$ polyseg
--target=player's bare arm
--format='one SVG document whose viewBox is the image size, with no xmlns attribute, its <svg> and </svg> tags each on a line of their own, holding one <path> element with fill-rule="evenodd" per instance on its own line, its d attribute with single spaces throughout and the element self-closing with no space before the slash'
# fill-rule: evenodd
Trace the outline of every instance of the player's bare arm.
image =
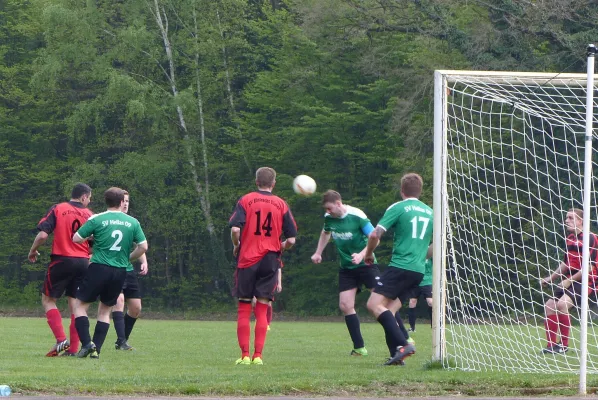
<svg viewBox="0 0 598 400">
<path fill-rule="evenodd" d="M 569 268 L 564 262 L 561 262 L 556 270 L 549 276 L 541 279 L 540 282 L 541 286 L 545 286 L 550 283 L 566 274 L 568 272 Z"/>
<path fill-rule="evenodd" d="M 84 242 L 87 238 L 83 238 L 77 231 L 73 236 L 72 241 L 79 244 Z"/>
<path fill-rule="evenodd" d="M 433 256 L 433 244 L 429 244 L 431 245 L 429 246 L 427 251 L 426 258 L 432 258 Z"/>
<path fill-rule="evenodd" d="M 241 229 L 238 227 L 232 227 L 231 230 L 231 239 L 233 246 L 233 256 L 237 258 L 239 251 L 240 241 Z"/>
<path fill-rule="evenodd" d="M 147 275 L 148 271 L 148 266 L 147 257 L 145 253 L 139 258 L 140 264 L 141 262 L 140 269 L 140 275 L 144 276 Z"/>
<path fill-rule="evenodd" d="M 367 249 L 367 246 L 363 248 L 361 252 L 352 254 L 352 262 L 353 264 L 358 265 L 364 260 Z"/>
<path fill-rule="evenodd" d="M 48 233 L 44 232 L 45 231 L 40 231 L 35 238 L 29 253 L 28 258 L 31 263 L 36 262 L 39 255 L 38 249 L 41 246 L 47 241 L 48 237 Z"/>
<path fill-rule="evenodd" d="M 327 232 L 323 230 L 322 229 L 318 243 L 317 248 L 315 252 L 311 257 L 312 262 L 316 264 L 317 264 L 321 263 L 322 259 L 322 254 L 324 250 L 329 242 L 331 237 L 331 232 Z"/>
<path fill-rule="evenodd" d="M 370 235 L 369 235 L 364 258 L 366 264 L 370 265 L 374 263 L 374 253 L 375 248 L 379 245 L 380 239 L 383 235 L 385 233 L 385 229 L 378 225 Z"/>
<path fill-rule="evenodd" d="M 146 240 L 145 242 L 137 244 L 137 246 L 134 251 L 130 254 L 129 259 L 131 262 L 136 260 L 140 258 L 148 249 L 148 243 Z"/>
<path fill-rule="evenodd" d="M 278 271 L 278 280 L 277 285 L 276 292 L 279 293 L 282 291 L 282 268 L 279 268 Z"/>
<path fill-rule="evenodd" d="M 288 238 L 281 243 L 281 250 L 283 251 L 288 250 L 293 247 L 296 241 L 296 239 L 295 237 L 292 237 Z"/>
</svg>

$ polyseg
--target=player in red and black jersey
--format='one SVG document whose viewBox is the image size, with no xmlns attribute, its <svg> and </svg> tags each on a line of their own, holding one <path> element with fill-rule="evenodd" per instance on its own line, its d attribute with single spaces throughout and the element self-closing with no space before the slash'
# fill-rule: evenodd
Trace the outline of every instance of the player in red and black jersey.
<svg viewBox="0 0 598 400">
<path fill-rule="evenodd" d="M 50 234 L 54 234 L 51 253 L 51 260 L 46 274 L 42 291 L 42 304 L 46 313 L 48 323 L 56 339 L 56 343 L 47 354 L 48 357 L 59 356 L 63 351 L 68 350 L 64 355 L 73 355 L 78 351 L 79 340 L 72 312 L 77 289 L 89 265 L 90 250 L 88 242 L 77 244 L 72 241 L 72 236 L 88 219 L 93 214 L 87 207 L 91 198 L 91 189 L 87 184 L 79 183 L 73 188 L 70 201 L 54 205 L 39 222 L 37 227 L 39 231 L 29 252 L 28 259 L 32 262 L 36 262 L 39 255 L 38 248 L 46 242 Z M 66 338 L 60 313 L 56 305 L 56 300 L 66 293 L 71 314 L 70 342 Z"/>
<path fill-rule="evenodd" d="M 567 213 L 565 223 L 566 230 L 569 234 L 566 239 L 566 253 L 558 268 L 549 276 L 541 280 L 541 286 L 545 286 L 558 279 L 562 279 L 554 293 L 554 296 L 545 303 L 545 324 L 547 340 L 547 346 L 542 352 L 552 354 L 562 354 L 568 350 L 570 326 L 571 326 L 569 311 L 571 307 L 580 305 L 582 292 L 582 249 L 584 238 L 582 233 L 583 229 L 583 211 L 579 209 L 570 209 Z M 589 239 L 590 260 L 589 270 L 589 295 L 595 294 L 597 281 L 598 251 L 598 239 L 595 234 L 590 232 Z M 557 343 L 557 334 L 560 334 L 561 342 Z"/>
<path fill-rule="evenodd" d="M 256 184 L 259 190 L 245 195 L 239 200 L 229 221 L 233 246 L 233 254 L 237 259 L 237 267 L 235 273 L 235 285 L 232 296 L 239 298 L 238 310 L 237 335 L 242 354 L 235 364 L 244 365 L 252 364 L 263 365 L 262 356 L 267 330 L 267 317 L 268 303 L 273 300 L 274 293 L 278 291 L 278 272 L 281 266 L 280 257 L 282 251 L 289 249 L 294 245 L 297 232 L 296 224 L 289 207 L 285 201 L 271 193 L 276 183 L 276 173 L 272 168 L 262 167 L 256 171 Z M 251 303 L 253 296 L 257 299 L 254 312 L 256 316 L 254 353 L 251 360 L 249 356 Z M 283 234 L 286 239 L 281 243 Z"/>
</svg>

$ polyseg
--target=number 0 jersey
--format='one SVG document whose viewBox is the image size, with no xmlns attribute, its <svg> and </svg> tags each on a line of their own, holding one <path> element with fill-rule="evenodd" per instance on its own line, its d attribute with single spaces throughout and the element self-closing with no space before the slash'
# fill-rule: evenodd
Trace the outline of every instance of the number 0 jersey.
<svg viewBox="0 0 598 400">
<path fill-rule="evenodd" d="M 68 201 L 52 206 L 38 224 L 37 229 L 48 234 L 54 233 L 51 254 L 57 256 L 84 258 L 89 258 L 89 244 L 87 241 L 83 243 L 79 244 L 73 242 L 72 238 L 74 234 L 92 215 L 92 211 L 86 208 L 80 202 Z"/>
<path fill-rule="evenodd" d="M 391 205 L 386 211 L 384 215 L 377 225 L 386 231 L 394 227 L 394 237 L 392 257 L 389 266 L 417 272 L 424 274 L 425 269 L 425 262 L 428 248 L 432 238 L 433 230 L 433 213 L 431 208 L 419 200 L 414 198 L 409 198 Z"/>
<path fill-rule="evenodd" d="M 76 232 L 83 238 L 87 238 L 93 235 L 94 239 L 93 254 L 91 258 L 91 263 L 97 263 L 119 268 L 126 268 L 130 265 L 129 258 L 134 243 L 140 244 L 145 242 L 146 238 L 138 221 L 134 218 L 120 211 L 107 211 L 102 213 L 91 216 L 88 221 Z"/>
<path fill-rule="evenodd" d="M 297 229 L 295 221 L 288 205 L 284 200 L 266 191 L 256 191 L 245 195 L 239 200 L 229 221 L 229 227 L 241 227 L 240 249 L 237 267 L 242 268 L 250 267 L 258 262 L 269 252 L 281 252 L 281 237 L 284 233 L 285 238 L 296 237 Z"/>
</svg>

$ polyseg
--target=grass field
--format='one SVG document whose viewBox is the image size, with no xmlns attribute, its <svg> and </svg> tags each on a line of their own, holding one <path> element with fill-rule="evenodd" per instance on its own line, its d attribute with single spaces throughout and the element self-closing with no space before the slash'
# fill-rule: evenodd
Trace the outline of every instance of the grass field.
<svg viewBox="0 0 598 400">
<path fill-rule="evenodd" d="M 578 378 L 575 374 L 525 374 L 486 372 L 467 372 L 430 368 L 428 361 L 431 355 L 431 330 L 421 323 L 413 336 L 417 342 L 417 354 L 408 359 L 405 367 L 381 367 L 387 354 L 382 328 L 376 323 L 362 323 L 362 332 L 371 356 L 359 358 L 348 356 L 351 346 L 344 322 L 285 322 L 274 320 L 267 339 L 264 355 L 265 366 L 234 366 L 239 353 L 236 341 L 236 326 L 234 322 L 139 320 L 129 342 L 138 349 L 133 352 L 116 352 L 113 346 L 115 336 L 112 327 L 99 360 L 68 358 L 44 358 L 53 341 L 51 334 L 44 318 L 0 318 L 0 384 L 9 384 L 17 394 L 120 394 L 221 395 L 322 395 L 364 396 L 483 395 L 501 396 L 512 395 L 570 395 L 576 393 Z M 598 380 L 591 375 L 588 380 L 589 392 L 596 392 Z M 67 319 L 63 322 L 68 331 Z"/>
</svg>

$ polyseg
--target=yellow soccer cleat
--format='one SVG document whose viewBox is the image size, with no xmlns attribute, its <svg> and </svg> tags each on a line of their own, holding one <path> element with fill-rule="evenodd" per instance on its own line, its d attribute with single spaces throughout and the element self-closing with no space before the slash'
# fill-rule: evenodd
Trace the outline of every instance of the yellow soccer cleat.
<svg viewBox="0 0 598 400">
<path fill-rule="evenodd" d="M 261 357 L 255 357 L 251 362 L 252 365 L 263 365 L 263 361 L 262 361 Z"/>
<path fill-rule="evenodd" d="M 250 365 L 251 363 L 250 357 L 248 356 L 244 356 L 246 357 L 238 358 L 240 359 L 236 360 L 235 365 Z"/>
</svg>

